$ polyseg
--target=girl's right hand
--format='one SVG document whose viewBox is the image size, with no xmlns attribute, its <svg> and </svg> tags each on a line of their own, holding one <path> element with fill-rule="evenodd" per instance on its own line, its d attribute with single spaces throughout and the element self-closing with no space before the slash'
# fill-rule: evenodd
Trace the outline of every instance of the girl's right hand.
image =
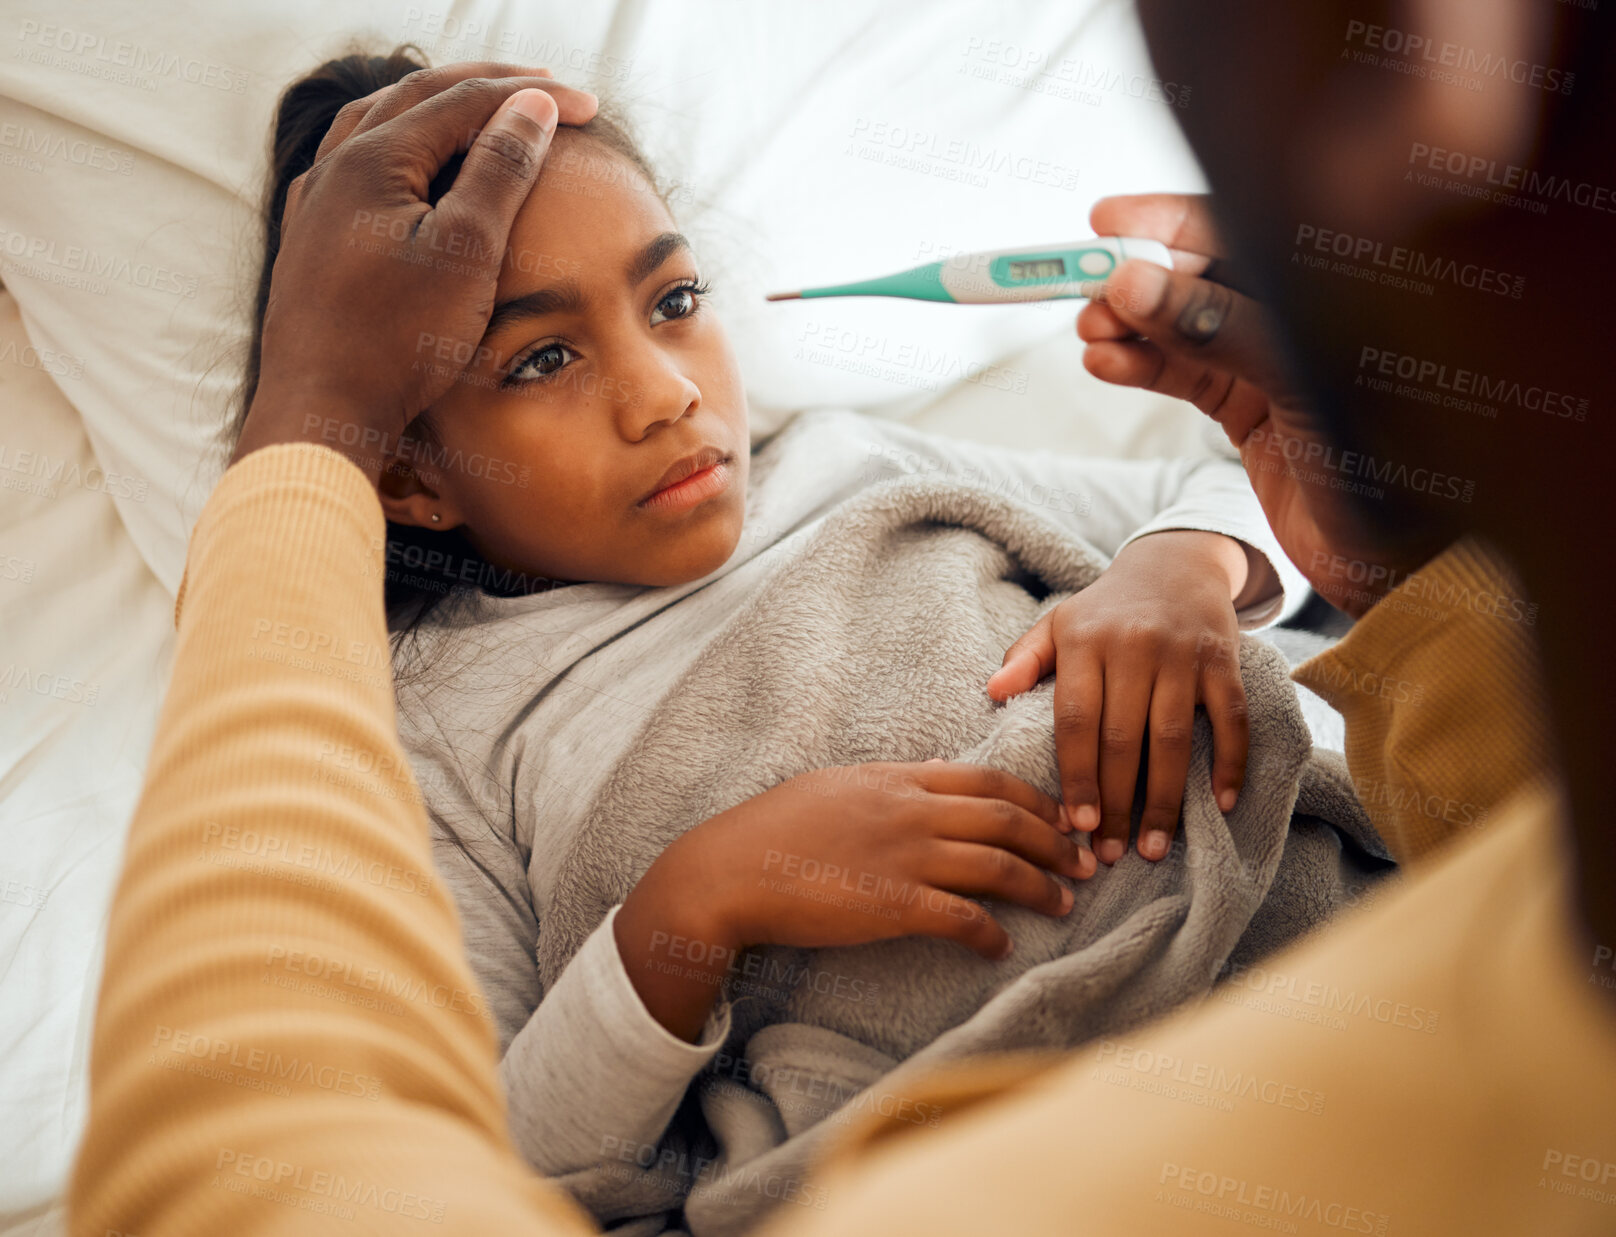
<svg viewBox="0 0 1616 1237">
<path fill-rule="evenodd" d="M 698 1034 L 731 962 L 747 945 L 845 946 L 915 934 L 952 939 L 992 961 L 1010 954 L 1011 937 L 975 898 L 994 898 L 1058 917 L 1071 910 L 1072 894 L 1049 874 L 1086 880 L 1097 868 L 1093 854 L 1061 829 L 1058 802 L 1020 779 L 986 766 L 934 761 L 922 763 L 880 762 L 815 770 L 793 778 L 704 822 L 672 844 L 647 871 L 618 912 L 614 934 L 631 980 L 652 1016 L 672 1032 L 692 1041 Z"/>
</svg>

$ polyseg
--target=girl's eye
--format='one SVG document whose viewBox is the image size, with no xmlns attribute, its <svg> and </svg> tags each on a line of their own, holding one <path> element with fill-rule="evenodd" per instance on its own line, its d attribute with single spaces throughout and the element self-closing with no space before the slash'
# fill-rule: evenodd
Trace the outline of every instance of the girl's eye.
<svg viewBox="0 0 1616 1237">
<path fill-rule="evenodd" d="M 545 378 L 559 370 L 566 362 L 566 357 L 571 354 L 571 349 L 558 342 L 550 342 L 536 348 L 524 356 L 508 373 L 506 382 L 517 382 Z"/>
<path fill-rule="evenodd" d="M 701 298 L 710 291 L 710 285 L 699 283 L 682 285 L 672 290 L 659 301 L 652 317 L 653 324 L 671 319 L 688 318 L 699 310 Z M 666 315 L 659 320 L 658 314 Z"/>
<path fill-rule="evenodd" d="M 511 367 L 502 381 L 503 385 L 512 386 L 527 382 L 541 381 L 553 375 L 578 354 L 559 341 L 551 341 L 532 349 Z M 689 318 L 698 312 L 703 297 L 712 289 L 706 283 L 687 283 L 671 290 L 659 301 L 652 316 L 652 323 Z"/>
</svg>

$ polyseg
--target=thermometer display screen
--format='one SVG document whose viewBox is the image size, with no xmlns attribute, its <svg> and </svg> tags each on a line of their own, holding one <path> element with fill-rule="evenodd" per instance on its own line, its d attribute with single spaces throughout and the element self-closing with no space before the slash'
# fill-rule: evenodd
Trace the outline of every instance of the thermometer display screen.
<svg viewBox="0 0 1616 1237">
<path fill-rule="evenodd" d="M 1056 278 L 1066 275 L 1066 266 L 1064 260 L 1059 258 L 1041 259 L 1009 262 L 1009 271 L 1011 279 L 1017 281 Z"/>
</svg>

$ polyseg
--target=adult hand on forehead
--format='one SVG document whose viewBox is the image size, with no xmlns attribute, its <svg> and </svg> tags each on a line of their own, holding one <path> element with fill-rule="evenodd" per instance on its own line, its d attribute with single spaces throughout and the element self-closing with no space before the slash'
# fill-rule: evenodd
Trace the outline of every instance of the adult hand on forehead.
<svg viewBox="0 0 1616 1237">
<path fill-rule="evenodd" d="M 264 321 L 259 384 L 233 459 L 277 441 L 319 441 L 343 451 L 373 479 L 408 423 L 449 389 L 473 358 L 488 321 L 513 219 L 537 179 L 557 124 L 583 124 L 596 113 L 595 96 L 554 82 L 547 70 L 493 63 L 468 63 L 420 71 L 341 109 L 320 146 L 313 165 L 289 186 Z M 434 204 L 426 199 L 432 180 L 453 155 L 465 156 L 451 188 Z"/>
<path fill-rule="evenodd" d="M 1226 252 L 1215 230 L 1208 198 L 1200 195 L 1148 194 L 1103 198 L 1092 210 L 1091 223 L 1097 234 L 1149 237 L 1163 241 L 1173 253 L 1174 270 L 1137 260 L 1123 263 L 1105 284 L 1102 297 L 1087 304 L 1077 316 L 1077 333 L 1086 343 L 1084 366 L 1103 381 L 1150 390 L 1189 401 L 1219 424 L 1240 454 L 1254 491 L 1283 549 L 1319 593 L 1354 617 L 1366 612 L 1401 574 L 1418 564 L 1398 561 L 1350 523 L 1323 459 L 1325 445 L 1314 429 L 1312 415 L 1284 373 L 1270 323 L 1260 304 L 1221 281 L 1227 277 Z"/>
</svg>

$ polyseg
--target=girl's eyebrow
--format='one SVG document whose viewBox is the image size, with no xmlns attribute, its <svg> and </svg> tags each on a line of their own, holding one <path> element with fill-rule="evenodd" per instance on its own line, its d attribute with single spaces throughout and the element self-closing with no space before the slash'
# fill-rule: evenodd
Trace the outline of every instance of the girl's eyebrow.
<svg viewBox="0 0 1616 1237">
<path fill-rule="evenodd" d="M 584 305 L 584 297 L 577 283 L 571 280 L 565 280 L 554 285 L 537 289 L 497 304 L 485 330 L 485 339 L 501 327 L 518 318 L 543 316 L 548 314 L 580 312 Z M 640 283 L 677 252 L 690 250 L 688 238 L 677 232 L 666 232 L 657 236 L 634 255 L 626 269 L 627 282 L 632 286 Z"/>
<path fill-rule="evenodd" d="M 677 232 L 666 232 L 657 236 L 637 253 L 628 265 L 627 278 L 630 285 L 636 285 L 653 273 L 676 252 L 689 250 L 691 246 L 686 237 Z"/>
</svg>

